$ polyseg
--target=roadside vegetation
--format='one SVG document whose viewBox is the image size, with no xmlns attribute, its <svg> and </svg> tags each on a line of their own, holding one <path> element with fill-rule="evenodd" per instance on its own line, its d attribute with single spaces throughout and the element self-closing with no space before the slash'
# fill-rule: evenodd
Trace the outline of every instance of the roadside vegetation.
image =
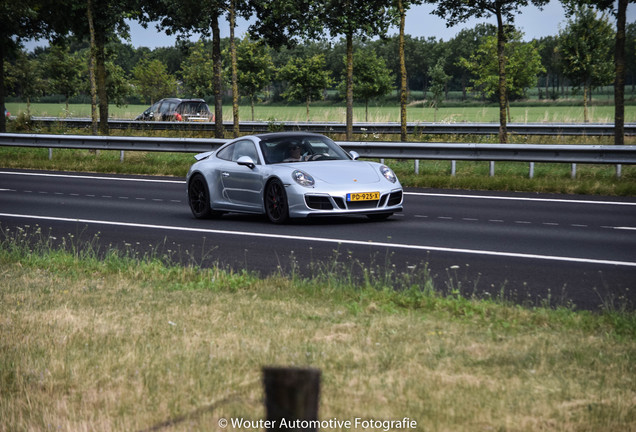
<svg viewBox="0 0 636 432">
<path fill-rule="evenodd" d="M 431 107 L 424 101 L 414 100 L 407 113 L 409 122 L 472 123 L 496 123 L 498 119 L 498 109 L 494 104 L 444 103 L 436 109 Z M 512 104 L 510 108 L 511 123 L 584 123 L 581 101 L 555 102 L 523 101 L 524 103 Z M 291 103 L 263 103 L 254 105 L 254 121 L 292 121 L 303 122 L 307 120 L 304 106 Z M 91 109 L 90 104 L 70 104 L 67 111 L 64 103 L 30 103 L 30 115 L 36 117 L 71 117 L 90 118 Z M 355 105 L 353 111 L 353 122 L 399 122 L 399 109 L 395 102 L 369 104 L 367 118 L 364 105 Z M 334 122 L 343 123 L 345 108 L 342 104 L 330 102 L 314 102 L 310 110 L 312 122 Z M 613 123 L 614 109 L 613 104 L 598 102 L 588 108 L 590 123 Z M 111 118 L 132 120 L 146 109 L 147 105 L 135 104 L 122 106 L 110 106 Z M 6 104 L 10 113 L 16 116 L 27 111 L 26 103 L 11 102 Z M 630 123 L 636 122 L 636 105 L 627 105 L 625 112 L 625 122 Z M 251 105 L 240 105 L 239 110 L 241 120 L 251 120 Z M 223 109 L 228 121 L 231 119 L 232 105 L 225 105 Z M 10 121 L 7 125 L 8 131 L 12 128 Z M 113 134 L 119 133 L 112 129 Z"/>
<path fill-rule="evenodd" d="M 636 166 L 622 166 L 620 179 L 616 177 L 616 167 L 611 165 L 576 165 L 576 178 L 572 178 L 570 164 L 536 163 L 533 178 L 529 179 L 529 163 L 498 162 L 495 166 L 495 177 L 489 177 L 489 162 L 457 161 L 455 176 L 451 176 L 451 161 L 420 161 L 419 174 L 415 174 L 415 161 L 386 160 L 405 187 L 419 187 L 486 190 L 524 191 L 556 193 L 631 196 L 636 195 Z M 17 168 L 133 174 L 161 175 L 184 177 L 193 161 L 193 154 L 179 153 L 126 152 L 122 163 L 119 151 L 99 151 L 54 149 L 50 160 L 48 149 L 6 148 L 0 148 L 0 165 L 5 168 Z M 513 118 L 523 118 L 522 122 L 540 122 L 549 116 L 550 121 L 568 123 L 580 108 L 572 107 L 519 106 L 511 108 Z M 305 121 L 303 106 L 278 106 L 256 105 L 255 110 L 257 119 L 271 122 L 272 131 L 276 129 L 276 123 L 282 121 Z M 571 144 L 612 145 L 614 138 L 585 136 L 573 137 L 562 136 L 548 137 L 517 136 L 510 134 L 510 142 L 533 144 Z M 454 119 L 471 122 L 490 121 L 497 113 L 497 107 L 464 107 L 438 111 L 438 118 L 449 116 Z M 411 142 L 462 142 L 497 143 L 497 136 L 429 135 L 417 132 L 408 136 Z M 69 130 L 60 125 L 49 130 L 40 128 L 23 117 L 8 122 L 9 132 L 61 133 L 86 134 L 88 130 Z M 342 119 L 344 107 L 330 106 L 314 108 L 314 114 L 327 122 Z M 372 121 L 394 121 L 398 110 L 394 107 L 374 107 Z M 210 137 L 210 133 L 179 131 L 157 131 L 155 136 L 168 137 Z M 56 114 L 62 106 L 53 104 L 34 104 L 31 108 L 35 115 L 44 116 Z M 414 118 L 408 121 L 423 121 L 433 115 L 433 108 L 416 108 L 409 111 Z M 397 136 L 368 134 L 355 136 L 358 141 L 396 141 Z M 589 109 L 596 122 L 611 114 L 611 106 L 595 106 Z M 139 106 L 118 113 L 122 118 L 132 118 L 144 108 Z M 626 113 L 627 121 L 636 121 L 636 109 L 630 106 Z M 142 133 L 147 136 L 149 132 L 112 130 L 112 134 L 131 135 Z M 79 105 L 73 108 L 81 118 L 91 106 Z M 345 140 L 345 135 L 331 135 L 334 140 Z M 634 137 L 626 137 L 626 144 L 635 144 Z M 358 122 L 364 115 L 364 107 L 360 107 Z M 414 117 L 421 112 L 422 118 Z"/>
<path fill-rule="evenodd" d="M 319 367 L 322 371 L 320 419 L 414 419 L 418 430 L 616 431 L 636 429 L 634 391 L 636 372 L 636 316 L 622 299 L 599 299 L 599 313 L 584 312 L 560 305 L 516 306 L 498 298 L 476 300 L 451 289 L 446 297 L 437 293 L 425 265 L 401 276 L 367 268 L 364 283 L 353 283 L 345 270 L 356 264 L 336 255 L 330 263 L 318 263 L 311 279 L 293 272 L 263 279 L 247 272 L 198 267 L 192 254 L 190 265 L 172 265 L 165 259 L 171 253 L 160 248 L 142 256 L 132 251 L 101 251 L 96 238 L 85 238 L 76 233 L 58 239 L 34 226 L 0 232 L 0 404 L 1 430 L 216 430 L 220 418 L 264 419 L 261 366 L 274 364 Z M 397 292 L 392 286 L 399 280 L 406 289 Z"/>
</svg>

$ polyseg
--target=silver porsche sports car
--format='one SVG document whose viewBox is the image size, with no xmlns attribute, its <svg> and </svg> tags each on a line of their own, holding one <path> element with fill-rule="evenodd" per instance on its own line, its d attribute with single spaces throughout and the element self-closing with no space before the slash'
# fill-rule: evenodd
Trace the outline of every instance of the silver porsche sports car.
<svg viewBox="0 0 636 432">
<path fill-rule="evenodd" d="M 240 137 L 227 143 L 216 151 L 198 154 L 187 176 L 187 190 L 189 205 L 196 218 L 208 218 L 231 212 L 266 214 L 272 223 L 284 223 L 291 218 L 353 214 L 361 214 L 373 219 L 383 220 L 402 209 L 402 187 L 393 171 L 385 165 L 375 162 L 355 160 L 359 157 L 355 152 L 348 153 L 330 139 L 319 134 L 289 132 Z"/>
</svg>

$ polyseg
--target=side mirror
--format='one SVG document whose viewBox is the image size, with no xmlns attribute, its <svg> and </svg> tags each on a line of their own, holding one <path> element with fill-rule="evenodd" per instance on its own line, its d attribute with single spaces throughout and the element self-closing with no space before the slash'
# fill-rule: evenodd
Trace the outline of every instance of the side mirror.
<svg viewBox="0 0 636 432">
<path fill-rule="evenodd" d="M 356 151 L 352 151 L 349 153 L 353 160 L 357 160 L 360 156 Z"/>
<path fill-rule="evenodd" d="M 246 166 L 251 169 L 255 169 L 255 164 L 251 157 L 247 156 L 240 156 L 237 161 L 238 165 Z"/>
</svg>

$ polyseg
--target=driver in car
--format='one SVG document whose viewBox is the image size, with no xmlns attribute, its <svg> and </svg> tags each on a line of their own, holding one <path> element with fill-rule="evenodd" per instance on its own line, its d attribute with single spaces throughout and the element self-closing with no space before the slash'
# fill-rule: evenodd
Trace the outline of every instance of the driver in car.
<svg viewBox="0 0 636 432">
<path fill-rule="evenodd" d="M 291 162 L 302 161 L 306 160 L 301 154 L 301 149 L 299 145 L 294 143 L 288 148 L 288 155 L 289 155 L 285 160 L 284 158 L 284 162 Z"/>
</svg>

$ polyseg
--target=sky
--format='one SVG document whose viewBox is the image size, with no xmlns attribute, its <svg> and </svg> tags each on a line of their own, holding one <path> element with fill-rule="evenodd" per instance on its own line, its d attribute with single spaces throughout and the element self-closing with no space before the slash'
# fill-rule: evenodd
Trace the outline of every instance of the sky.
<svg viewBox="0 0 636 432">
<path fill-rule="evenodd" d="M 405 33 L 415 37 L 433 37 L 447 41 L 453 38 L 460 30 L 473 28 L 477 23 L 487 23 L 496 24 L 494 17 L 476 20 L 472 19 L 456 27 L 447 28 L 445 20 L 430 13 L 435 7 L 429 4 L 417 5 L 407 11 L 405 26 Z M 560 2 L 553 0 L 540 10 L 532 5 L 522 9 L 515 19 L 515 26 L 524 33 L 524 40 L 528 41 L 546 36 L 556 36 L 560 29 L 564 28 L 567 22 L 564 11 Z M 130 21 L 131 33 L 130 43 L 135 47 L 146 47 L 151 48 L 175 46 L 176 36 L 168 36 L 162 31 L 158 31 L 154 25 L 150 25 L 145 29 L 135 21 Z M 250 23 L 243 19 L 238 19 L 235 34 L 238 38 L 244 36 Z M 636 22 L 636 5 L 630 4 L 627 10 L 627 23 Z M 229 26 L 226 21 L 221 21 L 221 37 L 229 37 Z M 47 45 L 46 41 L 32 41 L 26 44 L 27 49 L 32 49 L 36 46 Z M 398 29 L 393 27 L 388 34 L 398 34 Z M 200 37 L 196 35 L 189 38 L 195 42 Z"/>
</svg>

